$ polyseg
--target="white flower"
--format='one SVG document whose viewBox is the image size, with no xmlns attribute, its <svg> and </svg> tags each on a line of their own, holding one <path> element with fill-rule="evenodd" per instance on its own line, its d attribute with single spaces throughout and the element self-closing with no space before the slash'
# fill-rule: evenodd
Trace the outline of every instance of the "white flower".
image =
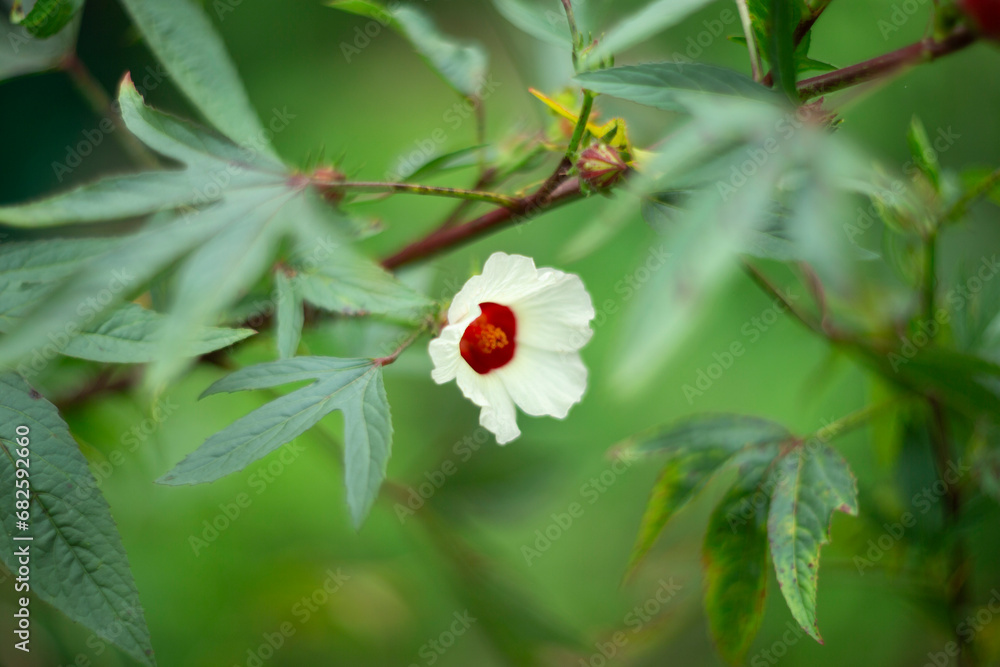
<svg viewBox="0 0 1000 667">
<path fill-rule="evenodd" d="M 435 367 L 431 375 L 438 385 L 455 379 L 465 396 L 481 408 L 480 424 L 495 434 L 498 444 L 506 444 L 520 435 L 516 420 L 515 404 L 529 415 L 565 418 L 571 406 L 580 401 L 586 388 L 587 372 L 578 352 L 593 334 L 589 324 L 595 314 L 591 299 L 579 277 L 549 268 L 537 269 L 532 258 L 495 252 L 486 262 L 482 274 L 471 278 L 454 298 L 448 313 L 448 324 L 430 344 L 430 355 Z"/>
</svg>

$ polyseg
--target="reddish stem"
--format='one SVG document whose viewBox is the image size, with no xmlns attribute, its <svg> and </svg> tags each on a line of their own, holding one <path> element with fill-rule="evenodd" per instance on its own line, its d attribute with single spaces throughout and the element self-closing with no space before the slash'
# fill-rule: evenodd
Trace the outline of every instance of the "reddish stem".
<svg viewBox="0 0 1000 667">
<path fill-rule="evenodd" d="M 435 254 L 447 248 L 465 243 L 480 235 L 490 231 L 494 231 L 507 225 L 524 221 L 536 214 L 574 200 L 581 196 L 579 180 L 575 178 L 563 182 L 549 192 L 544 188 L 532 195 L 518 201 L 517 205 L 509 208 L 498 208 L 462 225 L 446 228 L 441 228 L 427 236 L 405 247 L 382 262 L 383 267 L 391 270 L 403 265 Z"/>
<path fill-rule="evenodd" d="M 965 26 L 958 28 L 942 40 L 925 39 L 919 42 L 857 64 L 801 81 L 798 87 L 803 99 L 809 99 L 872 80 L 908 66 L 931 61 L 960 50 L 976 42 L 976 35 Z"/>
</svg>

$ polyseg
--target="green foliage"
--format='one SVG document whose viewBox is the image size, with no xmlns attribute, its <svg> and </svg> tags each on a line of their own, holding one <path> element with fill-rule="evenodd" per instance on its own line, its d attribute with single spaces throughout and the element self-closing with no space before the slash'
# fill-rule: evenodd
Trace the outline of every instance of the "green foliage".
<svg viewBox="0 0 1000 667">
<path fill-rule="evenodd" d="M 796 72 L 794 33 L 798 22 L 794 11 L 798 4 L 787 0 L 768 0 L 768 53 L 776 86 L 780 90 L 792 101 L 798 101 L 799 97 L 796 88 Z"/>
<path fill-rule="evenodd" d="M 268 388 L 305 380 L 315 380 L 311 384 L 279 398 L 245 416 L 213 436 L 158 481 L 163 484 L 178 485 L 210 482 L 240 470 L 304 433 L 332 411 L 341 410 L 345 420 L 344 459 L 347 500 L 355 526 L 360 527 L 377 496 L 391 451 L 392 431 L 390 412 L 383 384 L 381 363 L 372 359 L 339 359 L 323 357 L 299 357 L 244 368 L 215 383 L 204 392 L 203 397 L 214 394 Z"/>
<path fill-rule="evenodd" d="M 599 62 L 649 39 L 658 33 L 680 22 L 693 13 L 708 4 L 710 0 L 655 0 L 608 29 L 593 50 L 586 54 L 590 62 Z"/>
<path fill-rule="evenodd" d="M 16 23 L 22 26 L 33 36 L 44 39 L 54 36 L 65 28 L 82 9 L 85 0 L 37 0 L 27 15 L 20 17 Z"/>
<path fill-rule="evenodd" d="M 765 420 L 747 417 L 721 415 L 708 417 L 695 417 L 657 433 L 644 436 L 637 442 L 628 444 L 622 455 L 626 456 L 637 455 L 664 454 L 670 457 L 656 484 L 641 523 L 639 534 L 631 555 L 628 571 L 633 571 L 647 553 L 671 517 L 689 501 L 709 480 L 717 470 L 745 451 L 783 441 L 790 437 L 788 431 L 778 424 Z"/>
<path fill-rule="evenodd" d="M 47 292 L 47 299 L 0 343 L 0 359 L 13 360 L 33 349 L 37 340 L 59 332 L 65 327 L 64 312 L 103 290 L 115 270 L 133 278 L 106 304 L 94 308 L 102 313 L 179 259 L 184 258 L 177 274 L 171 317 L 164 322 L 150 381 L 154 387 L 178 373 L 185 359 L 205 349 L 201 326 L 215 321 L 246 287 L 256 281 L 273 255 L 277 241 L 291 234 L 304 246 L 317 249 L 319 256 L 342 257 L 355 272 L 355 284 L 376 284 L 383 294 L 393 294 L 393 280 L 368 262 L 343 248 L 343 238 L 354 230 L 343 218 L 323 203 L 305 180 L 266 155 L 229 143 L 191 125 L 147 107 L 128 78 L 120 93 L 121 112 L 130 130 L 153 150 L 187 165 L 184 170 L 146 172 L 136 177 L 115 177 L 43 201 L 0 209 L 0 221 L 22 226 L 48 225 L 131 216 L 180 206 L 196 206 L 168 216 L 135 235 L 126 238 Z M 149 198 L 133 187 L 139 178 L 160 197 Z M 329 296 L 321 307 L 338 304 Z M 342 304 L 352 304 L 350 293 Z M 335 285 L 327 291 L 337 294 Z"/>
<path fill-rule="evenodd" d="M 718 504 L 709 519 L 703 546 L 705 578 L 704 604 L 712 635 L 721 654 L 730 663 L 739 664 L 747 652 L 760 627 L 767 593 L 767 519 L 770 499 L 763 487 L 776 452 L 774 446 L 760 449 L 745 457 L 738 469 L 738 479 Z"/>
<path fill-rule="evenodd" d="M 588 89 L 668 111 L 690 111 L 692 103 L 698 101 L 711 102 L 712 98 L 725 97 L 774 102 L 776 98 L 774 92 L 756 83 L 747 77 L 730 69 L 699 63 L 684 63 L 663 62 L 639 65 L 625 66 L 579 74 L 576 79 Z"/>
<path fill-rule="evenodd" d="M 220 38 L 200 6 L 193 0 L 176 0 L 166 3 L 155 0 L 121 0 L 151 50 L 170 75 L 171 79 L 211 124 L 234 142 L 272 159 L 274 155 L 265 130 L 250 103 L 235 67 Z"/>
<path fill-rule="evenodd" d="M 275 316 L 277 321 L 276 341 L 280 360 L 295 357 L 301 338 L 304 320 L 303 300 L 295 289 L 291 280 L 284 270 L 279 269 L 274 274 L 275 289 L 275 299 L 277 304 Z"/>
<path fill-rule="evenodd" d="M 856 482 L 844 459 L 836 450 L 818 441 L 810 441 L 792 450 L 776 462 L 774 473 L 775 483 L 768 516 L 767 531 L 779 586 L 794 618 L 811 637 L 822 642 L 816 620 L 816 600 L 820 548 L 829 541 L 829 523 L 834 510 L 856 516 L 858 512 Z"/>
<path fill-rule="evenodd" d="M 417 53 L 457 92 L 467 97 L 477 97 L 484 82 L 488 61 L 486 54 L 479 45 L 458 43 L 440 33 L 429 18 L 422 12 L 410 6 L 398 6 L 391 10 L 372 0 L 330 0 L 328 6 L 371 18 L 391 26 L 412 44 Z"/>
<path fill-rule="evenodd" d="M 567 21 L 560 2 L 554 0 L 549 2 L 545 10 L 540 3 L 531 0 L 493 0 L 493 4 L 501 15 L 521 30 L 541 40 L 557 46 L 572 47 L 572 40 Z"/>
<path fill-rule="evenodd" d="M 23 23 L 19 25 L 11 22 L 7 12 L 0 11 L 0 83 L 13 77 L 41 72 L 60 66 L 67 55 L 72 54 L 80 24 L 79 14 L 73 17 L 57 32 L 50 36 L 43 38 L 33 35 Z"/>
<path fill-rule="evenodd" d="M 3 508 L 3 537 L 0 541 L 0 558 L 10 573 L 19 572 L 19 551 L 27 545 L 30 555 L 30 591 L 103 639 L 120 648 L 142 665 L 155 665 L 149 631 L 124 549 L 108 506 L 72 436 L 55 408 L 15 373 L 0 373 L 0 421 L 5 427 L 0 436 L 0 502 Z M 16 527 L 15 503 L 25 494 L 23 479 L 29 480 L 30 510 L 29 533 Z M 20 426 L 28 427 L 27 444 L 15 436 L 25 435 L 15 429 Z M 32 541 L 18 541 L 25 535 L 31 535 Z M 16 471 L 28 470 L 28 478 Z M 22 467 L 14 462 L 27 460 Z"/>
</svg>

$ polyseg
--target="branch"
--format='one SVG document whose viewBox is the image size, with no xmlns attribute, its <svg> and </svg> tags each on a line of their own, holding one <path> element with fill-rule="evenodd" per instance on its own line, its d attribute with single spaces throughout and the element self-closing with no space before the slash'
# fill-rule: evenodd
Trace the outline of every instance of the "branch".
<svg viewBox="0 0 1000 667">
<path fill-rule="evenodd" d="M 761 63 L 760 56 L 754 35 L 751 18 L 749 13 L 748 0 L 736 0 L 736 2 L 747 44 L 749 54 L 752 77 L 754 81 L 761 81 Z M 769 72 L 768 79 L 771 76 Z"/>
<path fill-rule="evenodd" d="M 516 198 L 489 192 L 405 183 L 392 183 L 357 181 L 341 181 L 335 182 L 317 181 L 317 184 L 328 187 L 334 191 L 366 191 L 400 193 L 451 198 L 492 203 L 508 207 L 516 206 L 520 201 Z"/>
<path fill-rule="evenodd" d="M 391 270 L 408 263 L 434 255 L 448 248 L 465 243 L 483 234 L 495 231 L 507 225 L 524 221 L 540 212 L 551 209 L 582 197 L 579 180 L 575 178 L 564 182 L 548 193 L 541 189 L 534 194 L 518 201 L 514 207 L 495 209 L 471 221 L 455 227 L 441 228 L 427 236 L 405 247 L 382 262 L 383 267 Z"/>
<path fill-rule="evenodd" d="M 965 26 L 958 28 L 942 40 L 925 39 L 919 42 L 857 64 L 801 81 L 798 88 L 803 99 L 809 99 L 872 80 L 898 71 L 909 66 L 932 61 L 965 48 L 976 41 L 976 35 Z"/>
</svg>

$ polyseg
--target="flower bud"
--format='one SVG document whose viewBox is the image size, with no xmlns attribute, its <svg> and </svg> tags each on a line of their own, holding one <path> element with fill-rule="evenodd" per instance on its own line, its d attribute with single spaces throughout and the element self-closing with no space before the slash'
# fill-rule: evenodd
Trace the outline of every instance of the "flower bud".
<svg viewBox="0 0 1000 667">
<path fill-rule="evenodd" d="M 995 40 L 1000 40 L 1000 0 L 959 0 L 960 7 L 973 21 L 983 35 Z"/>
<path fill-rule="evenodd" d="M 576 165 L 580 178 L 591 187 L 599 190 L 608 188 L 620 180 L 628 168 L 618 150 L 607 144 L 597 143 L 588 147 L 582 151 Z"/>
</svg>

